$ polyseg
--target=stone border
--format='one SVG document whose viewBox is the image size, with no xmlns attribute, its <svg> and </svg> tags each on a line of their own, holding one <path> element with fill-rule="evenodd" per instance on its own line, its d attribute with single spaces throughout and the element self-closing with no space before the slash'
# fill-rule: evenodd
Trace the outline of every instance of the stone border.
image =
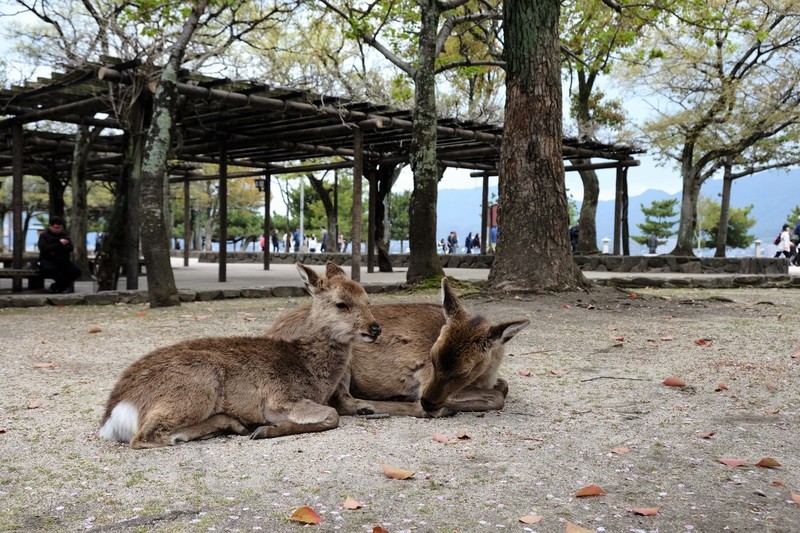
<svg viewBox="0 0 800 533">
<path fill-rule="evenodd" d="M 574 260 L 582 271 L 614 272 L 708 274 L 761 275 L 788 275 L 788 261 L 783 258 L 758 258 L 752 257 L 730 258 L 703 258 L 665 255 L 645 256 L 616 256 L 603 254 L 575 255 Z M 282 264 L 299 261 L 305 264 L 318 265 L 330 261 L 343 266 L 351 266 L 351 256 L 347 254 L 321 253 L 272 253 L 270 257 L 271 262 Z M 486 254 L 443 254 L 439 256 L 443 268 L 491 268 L 495 255 Z M 259 252 L 229 252 L 226 259 L 230 263 L 263 263 L 263 255 Z M 392 265 L 396 267 L 408 267 L 410 255 L 406 254 L 391 254 Z M 202 252 L 197 255 L 199 262 L 216 263 L 218 259 L 218 252 Z"/>
</svg>

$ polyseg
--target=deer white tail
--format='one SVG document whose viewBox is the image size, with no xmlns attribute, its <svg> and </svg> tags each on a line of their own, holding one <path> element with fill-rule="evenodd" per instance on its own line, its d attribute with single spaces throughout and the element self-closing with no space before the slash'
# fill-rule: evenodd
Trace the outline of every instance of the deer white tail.
<svg viewBox="0 0 800 533">
<path fill-rule="evenodd" d="M 110 416 L 103 425 L 99 431 L 99 436 L 104 439 L 110 441 L 129 442 L 138 431 L 138 410 L 133 404 L 126 402 L 121 402 L 114 407 Z"/>
</svg>

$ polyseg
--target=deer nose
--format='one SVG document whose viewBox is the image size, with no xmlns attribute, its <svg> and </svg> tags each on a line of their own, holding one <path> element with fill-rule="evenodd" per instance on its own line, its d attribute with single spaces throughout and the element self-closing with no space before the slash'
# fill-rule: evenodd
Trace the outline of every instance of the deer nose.
<svg viewBox="0 0 800 533">
<path fill-rule="evenodd" d="M 370 334 L 375 337 L 379 336 L 381 333 L 381 328 L 378 324 L 374 324 L 369 327 Z"/>
<path fill-rule="evenodd" d="M 431 412 L 436 410 L 437 409 L 435 405 L 431 403 L 424 398 L 421 398 L 420 402 L 423 409 L 427 412 Z"/>
</svg>

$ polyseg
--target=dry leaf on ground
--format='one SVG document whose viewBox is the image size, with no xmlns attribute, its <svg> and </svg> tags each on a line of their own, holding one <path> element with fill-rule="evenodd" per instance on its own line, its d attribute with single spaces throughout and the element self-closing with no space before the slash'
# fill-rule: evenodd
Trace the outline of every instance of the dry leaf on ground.
<svg viewBox="0 0 800 533">
<path fill-rule="evenodd" d="M 611 450 L 611 453 L 618 455 L 623 455 L 628 453 L 632 450 L 628 447 L 623 447 L 618 447 Z"/>
<path fill-rule="evenodd" d="M 771 457 L 764 457 L 754 465 L 757 466 L 767 468 L 776 468 L 782 465 L 775 459 Z"/>
<path fill-rule="evenodd" d="M 643 516 L 653 516 L 658 513 L 660 507 L 652 507 L 648 508 L 635 508 L 629 509 L 632 513 Z"/>
<path fill-rule="evenodd" d="M 593 533 L 593 531 L 582 527 L 568 521 L 567 520 L 566 525 L 565 533 Z"/>
<path fill-rule="evenodd" d="M 682 379 L 673 375 L 666 378 L 661 384 L 668 386 L 681 387 L 686 386 L 686 382 Z"/>
<path fill-rule="evenodd" d="M 88 333 L 92 334 L 101 332 L 102 330 L 103 329 L 97 326 L 92 326 L 88 331 Z"/>
<path fill-rule="evenodd" d="M 740 459 L 730 458 L 719 457 L 719 462 L 728 466 L 737 467 L 745 465 L 748 462 L 744 459 Z"/>
<path fill-rule="evenodd" d="M 536 515 L 531 513 L 523 516 L 519 518 L 519 522 L 526 524 L 537 524 L 543 519 L 543 515 Z"/>
<path fill-rule="evenodd" d="M 51 369 L 56 367 L 55 363 L 49 362 L 45 363 L 35 363 L 32 367 L 39 369 Z"/>
<path fill-rule="evenodd" d="M 318 524 L 322 522 L 322 517 L 309 507 L 305 506 L 298 509 L 287 519 L 307 524 Z"/>
<path fill-rule="evenodd" d="M 585 497 L 601 495 L 606 493 L 600 486 L 593 484 L 580 489 L 575 495 L 575 497 Z"/>
<path fill-rule="evenodd" d="M 353 510 L 361 508 L 362 506 L 360 502 L 350 497 L 347 497 L 343 503 L 343 507 L 346 509 Z"/>
<path fill-rule="evenodd" d="M 390 478 L 400 480 L 404 480 L 409 478 L 416 473 L 413 471 L 407 470 L 392 466 L 381 463 L 381 466 L 386 476 Z"/>
</svg>

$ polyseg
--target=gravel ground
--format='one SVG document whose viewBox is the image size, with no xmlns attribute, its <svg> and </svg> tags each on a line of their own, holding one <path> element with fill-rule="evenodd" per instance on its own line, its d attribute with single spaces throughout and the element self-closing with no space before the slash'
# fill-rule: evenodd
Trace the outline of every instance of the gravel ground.
<svg viewBox="0 0 800 533">
<path fill-rule="evenodd" d="M 0 531 L 296 531 L 304 527 L 323 531 L 370 532 L 378 525 L 391 532 L 566 531 L 574 524 L 593 532 L 800 531 L 800 508 L 791 495 L 800 492 L 800 445 L 797 439 L 800 371 L 797 294 L 794 290 L 639 290 L 635 295 L 600 287 L 590 293 L 493 299 L 479 295 L 462 298 L 468 309 L 494 320 L 528 317 L 533 323 L 512 340 L 501 374 L 511 385 L 505 411 L 437 419 L 343 417 L 338 430 L 258 441 L 232 436 L 142 452 L 96 439 L 96 431 L 108 393 L 125 366 L 154 348 L 188 338 L 217 335 L 259 335 L 284 311 L 302 303 L 303 299 L 245 299 L 185 304 L 178 308 L 152 310 L 134 305 L 0 309 Z M 317 526 L 286 520 L 298 507 L 311 506 L 323 519 Z M 435 293 L 375 295 L 373 302 L 436 300 Z M 407 480 L 389 479 L 380 465 L 384 464 L 416 472 Z M 606 494 L 576 498 L 578 490 L 597 484 Z M 667 387 L 661 382 L 671 374 L 686 381 L 685 387 Z M 755 466 L 764 456 L 776 459 L 779 468 Z M 743 467 L 722 464 L 719 458 L 745 459 Z M 659 508 L 652 517 L 633 513 L 637 508 Z M 532 513 L 542 518 L 537 524 L 519 521 Z M 347 497 L 360 503 L 357 509 L 345 508 Z"/>
</svg>

